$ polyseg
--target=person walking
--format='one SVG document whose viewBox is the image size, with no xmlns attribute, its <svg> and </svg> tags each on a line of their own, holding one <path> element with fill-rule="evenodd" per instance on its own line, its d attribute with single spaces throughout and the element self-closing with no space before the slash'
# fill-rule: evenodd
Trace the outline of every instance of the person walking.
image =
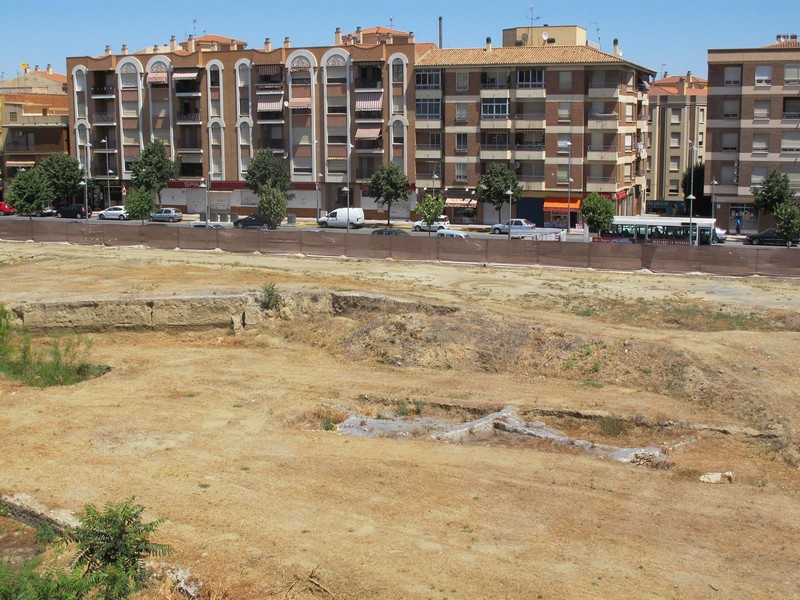
<svg viewBox="0 0 800 600">
<path fill-rule="evenodd" d="M 737 217 L 736 222 L 736 231 L 737 235 L 740 235 L 741 233 L 741 221 L 740 217 Z"/>
</svg>

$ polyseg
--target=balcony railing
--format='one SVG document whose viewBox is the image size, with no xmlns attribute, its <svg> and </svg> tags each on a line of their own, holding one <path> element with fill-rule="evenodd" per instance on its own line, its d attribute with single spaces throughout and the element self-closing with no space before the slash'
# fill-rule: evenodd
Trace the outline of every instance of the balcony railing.
<svg viewBox="0 0 800 600">
<path fill-rule="evenodd" d="M 481 150 L 490 151 L 506 151 L 510 149 L 509 143 L 502 144 L 494 143 L 495 144 L 481 143 Z"/>
<path fill-rule="evenodd" d="M 517 89 L 528 89 L 545 88 L 544 81 L 537 81 L 535 82 L 517 82 Z"/>
<path fill-rule="evenodd" d="M 92 87 L 92 95 L 113 95 L 115 92 L 115 85 L 96 85 Z"/>
<path fill-rule="evenodd" d="M 193 122 L 201 120 L 199 111 L 195 111 L 191 112 L 179 112 L 177 116 L 177 121 L 191 121 Z"/>
<path fill-rule="evenodd" d="M 588 151 L 593 152 L 614 152 L 614 153 L 618 152 L 618 147 L 615 145 L 610 145 L 606 146 L 602 145 L 588 145 Z"/>
<path fill-rule="evenodd" d="M 481 115 L 481 119 L 486 120 L 506 120 L 510 119 L 510 115 L 507 113 L 493 113 L 489 114 L 483 113 Z"/>
<path fill-rule="evenodd" d="M 530 151 L 542 151 L 546 148 L 544 142 L 529 142 L 525 141 L 527 142 L 515 143 L 515 150 Z"/>
<path fill-rule="evenodd" d="M 416 120 L 420 121 L 421 120 L 440 120 L 442 115 L 438 114 L 432 114 L 428 113 L 430 114 L 417 114 L 416 116 Z"/>
<path fill-rule="evenodd" d="M 256 83 L 255 85 L 257 93 L 262 92 L 270 92 L 281 91 L 285 88 L 283 82 L 263 82 L 261 83 Z"/>
<path fill-rule="evenodd" d="M 588 184 L 612 184 L 617 185 L 617 178 L 613 176 L 609 177 L 602 177 L 590 176 L 586 178 Z"/>
<path fill-rule="evenodd" d="M 355 87 L 359 89 L 382 89 L 383 87 L 381 79 L 367 78 L 357 78 L 355 81 Z"/>
<path fill-rule="evenodd" d="M 424 151 L 428 151 L 441 150 L 441 144 L 417 144 L 416 149 Z"/>
<path fill-rule="evenodd" d="M 543 113 L 517 113 L 514 117 L 518 120 L 545 120 L 547 116 Z"/>
<path fill-rule="evenodd" d="M 783 112 L 783 119 L 791 120 L 800 119 L 800 112 Z"/>
<path fill-rule="evenodd" d="M 481 81 L 480 86 L 481 89 L 509 89 L 510 85 L 507 81 L 491 80 L 493 81 Z"/>
<path fill-rule="evenodd" d="M 589 116 L 590 119 L 605 120 L 619 120 L 619 115 L 614 112 L 610 113 L 591 113 Z"/>
<path fill-rule="evenodd" d="M 108 123 L 113 124 L 115 121 L 115 113 L 111 112 L 95 112 L 93 115 L 93 121 L 95 124 Z"/>
<path fill-rule="evenodd" d="M 608 82 L 602 81 L 604 82 L 599 82 L 589 81 L 589 89 L 617 89 L 620 85 L 617 83 Z"/>
</svg>

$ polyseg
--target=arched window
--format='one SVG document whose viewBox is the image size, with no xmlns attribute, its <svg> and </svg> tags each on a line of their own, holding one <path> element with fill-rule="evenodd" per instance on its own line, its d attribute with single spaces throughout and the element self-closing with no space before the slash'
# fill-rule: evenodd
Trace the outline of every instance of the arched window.
<svg viewBox="0 0 800 600">
<path fill-rule="evenodd" d="M 240 145 L 250 145 L 250 133 L 251 129 L 249 123 L 240 123 Z"/>
<path fill-rule="evenodd" d="M 130 63 L 125 63 L 120 70 L 120 75 L 121 87 L 124 89 L 134 89 L 138 88 L 139 80 L 138 72 L 135 66 Z"/>
<path fill-rule="evenodd" d="M 209 83 L 210 87 L 220 87 L 221 83 L 221 73 L 218 65 L 212 65 L 209 69 Z"/>
<path fill-rule="evenodd" d="M 392 144 L 404 144 L 404 133 L 405 127 L 401 121 L 396 121 L 392 126 Z"/>
<path fill-rule="evenodd" d="M 402 83 L 405 79 L 404 68 L 404 64 L 401 58 L 396 58 L 392 63 L 392 83 Z"/>
<path fill-rule="evenodd" d="M 248 65 L 244 64 L 240 64 L 238 68 L 239 87 L 250 87 L 250 69 Z"/>
</svg>

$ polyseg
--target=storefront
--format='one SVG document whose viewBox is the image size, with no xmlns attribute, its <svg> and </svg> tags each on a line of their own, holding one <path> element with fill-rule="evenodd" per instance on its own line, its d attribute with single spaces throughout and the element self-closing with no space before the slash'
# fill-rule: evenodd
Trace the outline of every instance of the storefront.
<svg viewBox="0 0 800 600">
<path fill-rule="evenodd" d="M 544 204 L 544 227 L 553 228 L 574 228 L 580 220 L 579 212 L 581 205 L 581 198 L 577 196 L 571 199 L 550 197 L 546 198 Z M 568 221 L 568 214 L 570 217 Z"/>
<path fill-rule="evenodd" d="M 473 195 L 466 197 L 450 197 L 446 198 L 445 211 L 448 216 L 451 223 L 464 224 L 473 224 L 477 222 L 477 202 Z"/>
</svg>

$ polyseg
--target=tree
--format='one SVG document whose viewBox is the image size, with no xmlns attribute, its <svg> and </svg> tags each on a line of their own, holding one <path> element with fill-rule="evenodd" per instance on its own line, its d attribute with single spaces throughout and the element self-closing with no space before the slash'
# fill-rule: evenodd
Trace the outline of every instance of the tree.
<svg viewBox="0 0 800 600">
<path fill-rule="evenodd" d="M 287 202 L 292 198 L 288 193 L 292 185 L 291 176 L 286 166 L 281 159 L 276 156 L 273 152 L 266 150 L 260 150 L 251 161 L 245 177 L 245 180 L 249 188 L 256 194 L 261 196 L 261 187 L 268 185 L 282 192 L 286 198 Z"/>
<path fill-rule="evenodd" d="M 27 170 L 18 172 L 8 189 L 6 199 L 16 210 L 19 214 L 31 216 L 53 200 L 53 190 L 40 168 L 35 166 Z"/>
<path fill-rule="evenodd" d="M 503 164 L 499 163 L 494 163 L 489 166 L 486 174 L 481 179 L 476 189 L 476 196 L 479 201 L 485 203 L 492 204 L 498 212 L 498 222 L 500 222 L 500 217 L 502 206 L 506 201 L 514 202 L 518 202 L 522 194 L 522 189 L 517 180 L 516 175 Z M 510 200 L 507 193 L 508 189 L 512 191 L 512 195 Z M 511 209 L 508 216 L 511 217 Z"/>
<path fill-rule="evenodd" d="M 781 205 L 791 200 L 794 195 L 794 191 L 791 187 L 788 175 L 778 170 L 774 170 L 764 179 L 760 186 L 751 188 L 755 199 L 754 200 L 754 206 L 757 210 L 775 214 L 777 208 Z"/>
<path fill-rule="evenodd" d="M 166 186 L 168 181 L 175 178 L 177 174 L 176 164 L 167 156 L 165 144 L 160 140 L 154 140 L 147 144 L 141 154 L 135 158 L 131 166 L 132 178 L 132 185 L 149 191 L 157 195 L 159 208 L 161 204 L 160 192 Z"/>
<path fill-rule="evenodd" d="M 125 206 L 129 216 L 133 219 L 140 219 L 144 224 L 144 220 L 148 218 L 150 214 L 155 208 L 155 202 L 152 194 L 149 190 L 142 188 L 133 188 L 127 195 L 125 202 Z"/>
<path fill-rule="evenodd" d="M 711 216 L 711 199 L 704 194 L 704 177 L 705 169 L 703 161 L 698 161 L 691 167 L 687 167 L 682 176 L 681 187 L 683 194 L 685 205 L 685 211 L 687 216 L 692 209 L 692 216 Z M 690 195 L 693 195 L 695 199 L 691 202 L 685 199 Z"/>
<path fill-rule="evenodd" d="M 439 216 L 443 214 L 445 207 L 445 200 L 439 195 L 434 196 L 430 194 L 426 194 L 423 201 L 416 204 L 415 211 L 427 225 L 428 233 L 430 237 L 432 223 L 436 221 Z"/>
<path fill-rule="evenodd" d="M 583 201 L 581 206 L 580 213 L 584 222 L 588 226 L 590 231 L 599 232 L 610 229 L 613 222 L 614 214 L 614 205 L 610 200 L 601 196 L 595 192 L 591 192 Z"/>
<path fill-rule="evenodd" d="M 84 174 L 79 162 L 74 158 L 64 153 L 50 153 L 38 165 L 53 190 L 55 200 L 69 205 L 81 191 L 81 184 Z"/>
<path fill-rule="evenodd" d="M 406 175 L 394 163 L 388 163 L 381 166 L 372 176 L 367 187 L 366 194 L 371 197 L 375 198 L 376 202 L 381 204 L 387 206 L 387 225 L 390 225 L 391 211 L 391 207 L 394 202 L 407 199 L 409 195 L 409 187 L 410 183 Z"/>
<path fill-rule="evenodd" d="M 791 241 L 800 238 L 800 208 L 793 202 L 784 202 L 776 207 L 774 213 L 776 223 L 776 227 L 779 234 L 787 243 Z"/>
<path fill-rule="evenodd" d="M 268 229 L 276 229 L 281 223 L 286 215 L 287 203 L 287 196 L 284 192 L 268 184 L 261 186 L 259 194 L 260 198 L 257 211 L 260 216 L 266 221 Z"/>
</svg>

